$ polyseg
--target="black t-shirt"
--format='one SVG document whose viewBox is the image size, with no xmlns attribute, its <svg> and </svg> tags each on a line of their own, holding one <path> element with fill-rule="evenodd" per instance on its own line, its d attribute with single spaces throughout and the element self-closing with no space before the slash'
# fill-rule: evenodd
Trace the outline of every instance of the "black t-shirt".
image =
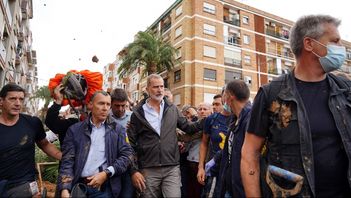
<svg viewBox="0 0 351 198">
<path fill-rule="evenodd" d="M 0 141 L 1 139 L 0 148 L 0 180 L 8 180 L 9 184 L 22 183 L 28 181 L 33 181 L 35 178 L 35 142 L 42 140 L 46 137 L 41 121 L 36 117 L 20 114 L 19 119 L 16 124 L 12 126 L 7 126 L 0 123 Z"/>
<path fill-rule="evenodd" d="M 319 82 L 304 82 L 296 79 L 296 85 L 299 93 L 304 103 L 305 108 L 307 112 L 312 136 L 315 175 L 316 193 L 317 197 L 336 197 L 346 195 L 344 191 L 349 191 L 349 185 L 347 180 L 348 160 L 338 130 L 337 130 L 333 116 L 329 108 L 328 99 L 329 101 L 329 85 L 327 79 Z"/>
</svg>

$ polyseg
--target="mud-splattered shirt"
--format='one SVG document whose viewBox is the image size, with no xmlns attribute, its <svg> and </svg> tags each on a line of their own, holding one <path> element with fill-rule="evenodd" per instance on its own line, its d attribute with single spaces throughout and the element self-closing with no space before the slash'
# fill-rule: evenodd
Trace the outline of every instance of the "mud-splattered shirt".
<svg viewBox="0 0 351 198">
<path fill-rule="evenodd" d="M 26 182 L 27 181 L 35 181 L 35 162 L 34 158 L 35 152 L 35 142 L 44 139 L 46 136 L 41 121 L 36 117 L 25 115 L 20 114 L 19 119 L 16 124 L 12 126 L 8 126 L 1 124 L 0 125 L 0 180 L 5 179 L 9 181 L 8 185 Z"/>
</svg>

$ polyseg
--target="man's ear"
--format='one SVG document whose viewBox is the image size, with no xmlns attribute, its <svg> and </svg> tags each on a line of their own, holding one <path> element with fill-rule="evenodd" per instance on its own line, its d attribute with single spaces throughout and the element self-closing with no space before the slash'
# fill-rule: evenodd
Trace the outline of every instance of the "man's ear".
<svg viewBox="0 0 351 198">
<path fill-rule="evenodd" d="M 310 51 L 309 52 L 313 50 L 313 43 L 312 41 L 314 40 L 308 37 L 305 37 L 303 40 L 303 47 L 306 51 Z"/>
</svg>

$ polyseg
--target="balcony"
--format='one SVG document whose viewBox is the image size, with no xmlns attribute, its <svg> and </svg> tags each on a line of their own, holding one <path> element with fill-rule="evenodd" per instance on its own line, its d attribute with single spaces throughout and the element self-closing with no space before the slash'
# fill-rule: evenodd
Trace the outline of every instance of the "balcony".
<svg viewBox="0 0 351 198">
<path fill-rule="evenodd" d="M 164 24 L 161 28 L 161 34 L 162 34 L 168 30 L 169 30 L 171 26 L 171 22 Z"/>
<path fill-rule="evenodd" d="M 240 26 L 240 21 L 241 20 L 237 19 L 232 18 L 231 20 L 228 16 L 224 16 L 223 19 L 224 22 L 237 26 Z"/>
<path fill-rule="evenodd" d="M 279 74 L 278 71 L 277 67 L 273 65 L 268 65 L 268 73 L 271 74 L 278 75 Z"/>
<path fill-rule="evenodd" d="M 0 55 L 4 63 L 6 59 L 6 53 L 7 55 L 6 50 L 6 49 L 2 41 L 0 41 Z"/>
<path fill-rule="evenodd" d="M 234 67 L 238 67 L 241 68 L 242 66 L 242 62 L 241 60 L 225 57 L 224 58 L 224 64 L 227 65 Z"/>
<path fill-rule="evenodd" d="M 280 39 L 289 40 L 289 32 L 287 30 L 277 31 L 273 28 L 275 27 L 267 27 L 265 31 L 266 31 L 266 34 Z"/>
<path fill-rule="evenodd" d="M 230 36 L 228 37 L 224 37 L 224 40 L 225 44 L 231 45 L 234 46 L 240 46 L 241 44 L 241 42 L 240 37 Z"/>
</svg>

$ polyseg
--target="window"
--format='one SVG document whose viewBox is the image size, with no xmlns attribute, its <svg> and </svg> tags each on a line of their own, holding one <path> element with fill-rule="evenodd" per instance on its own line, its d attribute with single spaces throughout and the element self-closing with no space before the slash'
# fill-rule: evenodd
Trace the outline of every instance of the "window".
<svg viewBox="0 0 351 198">
<path fill-rule="evenodd" d="M 232 80 L 237 79 L 242 79 L 242 74 L 240 72 L 230 71 L 226 70 L 225 73 L 225 84 L 226 84 Z"/>
<path fill-rule="evenodd" d="M 237 51 L 236 49 L 235 51 L 227 49 L 224 49 L 224 63 L 232 66 L 241 66 L 241 50 Z"/>
<path fill-rule="evenodd" d="M 212 4 L 211 4 L 204 2 L 203 7 L 203 11 L 211 14 L 215 14 L 216 10 L 216 7 Z"/>
<path fill-rule="evenodd" d="M 182 14 L 182 6 L 180 6 L 176 9 L 175 14 L 176 12 L 176 17 Z"/>
<path fill-rule="evenodd" d="M 213 58 L 216 58 L 216 48 L 207 46 L 204 46 L 203 48 L 204 52 L 203 50 L 204 57 L 205 56 Z"/>
<path fill-rule="evenodd" d="M 176 38 L 182 35 L 182 26 L 178 27 L 175 31 L 175 38 Z"/>
<path fill-rule="evenodd" d="M 182 54 L 181 47 L 177 48 L 175 55 L 175 59 L 177 59 L 181 58 Z"/>
<path fill-rule="evenodd" d="M 204 34 L 215 35 L 216 35 L 216 27 L 212 25 L 206 24 L 203 25 L 203 30 Z"/>
<path fill-rule="evenodd" d="M 180 81 L 181 79 L 181 70 L 178 70 L 174 72 L 174 81 L 175 83 Z"/>
<path fill-rule="evenodd" d="M 247 16 L 243 16 L 243 20 L 242 18 L 243 22 L 243 24 L 249 24 L 249 17 Z"/>
<path fill-rule="evenodd" d="M 132 97 L 133 101 L 137 101 L 138 99 L 138 92 L 136 91 L 132 93 Z"/>
<path fill-rule="evenodd" d="M 244 44 L 249 44 L 250 42 L 250 37 L 248 35 L 244 35 L 243 40 Z"/>
<path fill-rule="evenodd" d="M 245 76 L 244 78 L 244 82 L 249 86 L 253 85 L 252 84 L 252 77 L 250 76 Z"/>
<path fill-rule="evenodd" d="M 249 55 L 245 55 L 244 58 L 244 62 L 247 64 L 251 64 L 251 56 Z"/>
<path fill-rule="evenodd" d="M 133 76 L 132 81 L 132 85 L 137 85 L 138 81 L 138 78 L 135 74 L 135 76 Z"/>
<path fill-rule="evenodd" d="M 216 80 L 216 70 L 215 70 L 204 68 L 204 79 L 207 80 Z"/>
</svg>

